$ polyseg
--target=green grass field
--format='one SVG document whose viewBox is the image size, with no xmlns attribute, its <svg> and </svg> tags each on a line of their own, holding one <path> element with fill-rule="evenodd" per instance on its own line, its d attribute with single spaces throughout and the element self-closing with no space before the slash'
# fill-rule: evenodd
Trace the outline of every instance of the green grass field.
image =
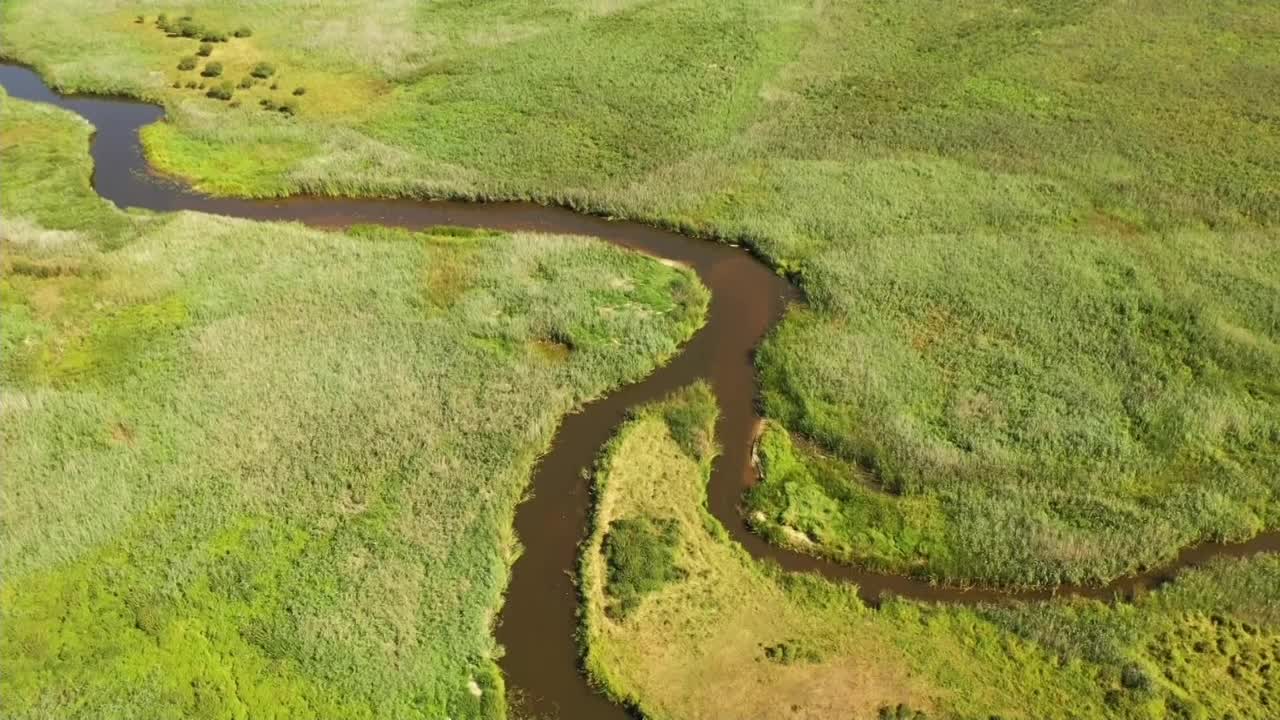
<svg viewBox="0 0 1280 720">
<path fill-rule="evenodd" d="M 1167 560 L 1177 548 L 1208 538 L 1240 539 L 1280 523 L 1280 230 L 1280 96 L 1280 12 L 1270 3 L 1100 0 L 934 3 L 577 0 L 425 4 L 388 0 L 326 6 L 277 0 L 263 3 L 17 0 L 0 9 L 0 45 L 65 88 L 125 92 L 164 102 L 171 120 L 144 133 L 152 162 L 210 191 L 252 195 L 319 193 L 535 198 L 744 241 L 799 280 L 810 302 L 781 325 L 759 356 L 766 412 L 791 438 L 777 437 L 778 468 L 751 501 L 762 533 L 799 538 L 808 551 L 951 580 L 1027 584 L 1099 581 Z M 247 25 L 253 34 L 219 43 L 195 71 L 176 69 L 199 41 L 168 36 L 154 25 L 160 12 L 224 31 Z M 213 60 L 236 82 L 262 61 L 277 73 L 223 102 L 188 87 Z M 297 100 L 293 117 L 260 107 Z"/>
<path fill-rule="evenodd" d="M 0 116 L 0 210 L 3 214 L 1 439 L 4 449 L 0 655 L 5 718 L 503 718 L 504 697 L 491 628 L 515 551 L 510 522 L 536 455 L 546 448 L 559 417 L 577 404 L 649 372 L 701 323 L 707 295 L 692 273 L 582 238 L 448 231 L 419 233 L 364 228 L 341 234 L 194 214 L 123 213 L 90 190 L 89 125 L 64 111 L 2 97 Z"/>
<path fill-rule="evenodd" d="M 585 604 L 581 637 L 588 671 L 607 693 L 640 709 L 646 718 L 884 718 L 1023 719 L 1268 718 L 1280 702 L 1280 611 L 1274 592 L 1280 584 L 1280 559 L 1272 556 L 1216 564 L 1181 576 L 1175 583 L 1132 604 L 1109 605 L 1083 600 L 975 609 L 931 606 L 891 599 L 876 612 L 862 606 L 854 589 L 810 577 L 783 574 L 750 558 L 705 509 L 710 455 L 676 439 L 687 434 L 687 423 L 676 433 L 670 418 L 693 418 L 708 434 L 717 408 L 705 387 L 695 387 L 639 411 L 604 452 L 598 465 L 594 529 L 583 550 L 580 578 Z M 654 575 L 651 562 L 618 561 L 616 534 L 638 548 L 633 526 L 675 527 L 671 535 L 650 536 L 649 546 L 668 548 L 670 570 Z M 616 576 L 656 578 L 637 599 Z M 625 615 L 612 611 L 623 598 L 632 602 Z M 657 557 L 664 553 L 636 551 L 625 557 Z"/>
</svg>

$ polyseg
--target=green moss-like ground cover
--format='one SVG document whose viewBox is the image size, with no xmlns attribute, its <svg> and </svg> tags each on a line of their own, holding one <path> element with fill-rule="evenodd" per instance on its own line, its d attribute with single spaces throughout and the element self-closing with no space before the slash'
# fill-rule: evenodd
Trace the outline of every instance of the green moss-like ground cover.
<svg viewBox="0 0 1280 720">
<path fill-rule="evenodd" d="M 32 63 L 65 88 L 123 91 L 164 101 L 171 119 L 143 134 L 153 161 L 209 190 L 260 196 L 297 192 L 540 198 L 744 240 L 779 267 L 794 271 L 811 302 L 786 320 L 759 355 L 767 415 L 800 439 L 796 471 L 753 499 L 765 533 L 804 532 L 814 552 L 951 579 L 1026 584 L 1101 580 L 1166 560 L 1179 547 L 1210 537 L 1240 538 L 1280 523 L 1275 500 L 1280 459 L 1280 262 L 1277 123 L 1280 14 L 1272 4 L 1096 0 L 938 4 L 740 0 L 711 4 L 691 0 L 434 3 L 376 0 L 327 6 L 209 0 L 189 9 L 196 21 L 218 28 L 252 27 L 252 36 L 215 44 L 212 57 L 235 79 L 261 61 L 274 64 L 273 81 L 235 92 L 239 108 L 172 84 L 194 74 L 175 69 L 199 41 L 164 36 L 154 17 L 188 10 L 150 1 L 24 0 L 4 5 L 0 34 L 6 54 Z M 261 110 L 258 101 L 280 102 L 295 85 L 309 88 L 294 117 Z"/>
<path fill-rule="evenodd" d="M 1 689 L 7 718 L 377 718 L 502 717 L 505 703 L 491 630 L 514 549 L 510 520 L 533 463 L 563 412 L 617 384 L 644 376 L 700 324 L 707 296 L 692 273 L 580 238 L 356 228 L 344 234 L 200 215 L 124 213 L 97 198 L 89 186 L 88 125 L 66 112 L 4 97 L 0 103 L 0 204 L 4 267 L 0 298 L 4 361 L 0 374 L 3 449 L 0 616 Z M 573 348 L 547 354 L 550 338 Z"/>
<path fill-rule="evenodd" d="M 656 719 L 730 717 L 827 719 L 880 717 L 1069 719 L 1268 718 L 1280 699 L 1280 609 L 1274 598 L 1280 580 L 1280 560 L 1273 556 L 1218 563 L 1182 575 L 1173 583 L 1132 603 L 1107 604 L 1077 599 L 1003 607 L 936 606 L 889 598 L 878 611 L 863 607 L 854 589 L 807 576 L 785 574 L 746 555 L 705 508 L 711 454 L 690 449 L 678 440 L 689 425 L 671 423 L 671 417 L 694 418 L 708 432 L 715 418 L 715 402 L 705 387 L 694 387 L 636 412 L 598 461 L 594 529 L 583 549 L 580 576 L 585 608 L 581 633 L 587 669 L 605 691 Z M 625 616 L 612 612 L 609 536 L 642 520 L 674 526 L 673 574 L 639 598 Z"/>
</svg>

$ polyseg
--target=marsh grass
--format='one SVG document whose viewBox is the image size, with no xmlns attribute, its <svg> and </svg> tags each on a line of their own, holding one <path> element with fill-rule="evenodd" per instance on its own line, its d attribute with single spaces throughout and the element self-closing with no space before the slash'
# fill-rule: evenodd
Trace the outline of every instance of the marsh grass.
<svg viewBox="0 0 1280 720">
<path fill-rule="evenodd" d="M 678 440 L 695 416 L 705 432 L 713 426 L 716 408 L 707 388 L 696 386 L 637 412 L 605 450 L 597 466 L 593 530 L 583 548 L 579 575 L 584 602 L 581 637 L 586 668 L 605 691 L 653 719 L 703 717 L 806 718 L 958 718 L 1131 719 L 1207 717 L 1268 717 L 1276 702 L 1280 668 L 1280 611 L 1273 599 L 1280 576 L 1280 559 L 1273 556 L 1219 563 L 1179 576 L 1177 581 L 1128 605 L 1069 600 L 1002 607 L 933 606 L 886 597 L 877 612 L 861 605 L 854 589 L 810 576 L 784 574 L 749 557 L 704 509 L 710 456 L 690 454 Z M 626 617 L 610 614 L 608 537 L 619 523 L 640 517 L 676 519 L 678 540 L 674 562 L 683 572 L 652 591 Z"/>
<path fill-rule="evenodd" d="M 164 717 L 503 717 L 505 702 L 490 629 L 514 551 L 510 522 L 536 456 L 546 447 L 560 415 L 613 386 L 645 375 L 700 324 L 707 297 L 692 274 L 588 239 L 487 233 L 419 233 L 363 228 L 344 234 L 201 215 L 122 213 L 91 191 L 87 124 L 65 112 L 4 97 L 0 103 L 0 200 L 5 268 L 0 283 L 4 364 L 0 369 L 3 456 L 0 607 L 5 715 L 12 718 L 131 716 Z M 433 268 L 454 262 L 463 255 L 470 274 L 441 304 L 430 279 Z M 573 350 L 551 363 L 532 347 L 548 335 L 571 339 Z"/>
<path fill-rule="evenodd" d="M 214 28 L 252 24 L 254 35 L 217 51 L 232 73 L 265 61 L 321 99 L 296 116 L 191 111 L 161 72 L 185 44 L 133 23 L 135 4 L 26 0 L 4 4 L 0 35 L 6 53 L 35 64 L 62 87 L 132 93 L 166 102 L 171 121 L 143 132 L 153 162 L 209 191 L 261 196 L 295 193 L 530 198 L 744 242 L 801 283 L 810 305 L 790 315 L 759 355 L 767 414 L 815 450 L 796 455 L 812 472 L 789 482 L 805 503 L 757 508 L 824 537 L 823 552 L 952 579 L 1024 584 L 1101 580 L 1167 559 L 1177 548 L 1207 538 L 1240 538 L 1277 524 L 1280 430 L 1277 195 L 1276 62 L 1269 40 L 1280 30 L 1280 13 L 1264 2 L 994 3 L 973 6 L 740 0 L 705 7 L 686 3 L 503 2 L 418 6 L 405 0 L 365 0 L 360 4 L 202 2 L 199 19 Z M 866 475 L 901 499 L 902 508 L 859 494 Z"/>
</svg>

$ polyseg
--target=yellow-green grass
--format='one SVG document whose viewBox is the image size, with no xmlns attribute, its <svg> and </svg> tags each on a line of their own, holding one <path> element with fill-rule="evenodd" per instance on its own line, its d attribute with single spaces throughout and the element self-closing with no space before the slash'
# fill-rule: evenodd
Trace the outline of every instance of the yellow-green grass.
<svg viewBox="0 0 1280 720">
<path fill-rule="evenodd" d="M 647 374 L 701 323 L 707 295 L 691 272 L 582 238 L 357 228 L 344 234 L 186 213 L 163 215 L 121 212 L 92 193 L 87 123 L 63 111 L 3 97 L 0 103 L 0 205 L 4 265 L 0 288 L 4 364 L 0 372 L 4 482 L 1 487 L 0 688 L 7 718 L 335 718 L 502 717 L 504 698 L 491 628 L 515 549 L 510 522 L 536 456 L 545 449 L 560 415 L 590 398 Z M 547 353 L 551 337 L 571 342 L 570 352 Z"/>
<path fill-rule="evenodd" d="M 990 719 L 1267 717 L 1280 699 L 1280 611 L 1273 598 L 1280 579 L 1280 559 L 1268 557 L 1219 564 L 1180 577 L 1176 583 L 1129 606 L 1074 600 L 1004 608 L 932 606 L 889 598 L 876 611 L 862 606 L 853 589 L 806 576 L 787 575 L 751 559 L 709 514 L 704 505 L 712 448 L 683 438 L 709 437 L 716 410 L 708 389 L 697 386 L 637 412 L 603 454 L 597 468 L 594 528 L 581 553 L 580 585 L 584 603 L 581 637 L 587 670 L 604 691 L 650 718 L 775 718 L 869 719 L 900 706 L 932 718 Z M 618 520 L 676 524 L 674 574 L 643 595 L 629 613 L 619 616 L 611 589 L 611 562 L 603 549 Z"/>
<path fill-rule="evenodd" d="M 1033 584 L 1104 579 L 1167 560 L 1176 548 L 1210 537 L 1240 538 L 1280 523 L 1275 499 L 1280 471 L 1280 234 L 1280 132 L 1276 131 L 1279 11 L 1273 3 L 1184 0 L 946 3 L 812 2 L 805 0 L 424 3 L 378 0 L 326 5 L 292 2 L 15 0 L 0 8 L 0 46 L 65 88 L 127 92 L 164 102 L 171 120 L 143 133 L 152 161 L 208 190 L 255 196 L 299 192 L 537 198 L 748 242 L 774 265 L 794 272 L 811 302 L 786 320 L 759 356 L 767 415 L 811 443 L 793 459 L 808 470 L 773 479 L 779 491 L 754 497 L 765 532 L 803 531 L 817 553 L 956 580 Z M 152 25 L 160 12 L 255 33 L 215 48 L 235 70 L 262 59 L 309 89 L 293 119 L 258 109 L 261 86 L 245 93 L 240 108 L 171 86 L 178 62 L 197 42 L 163 37 Z"/>
</svg>

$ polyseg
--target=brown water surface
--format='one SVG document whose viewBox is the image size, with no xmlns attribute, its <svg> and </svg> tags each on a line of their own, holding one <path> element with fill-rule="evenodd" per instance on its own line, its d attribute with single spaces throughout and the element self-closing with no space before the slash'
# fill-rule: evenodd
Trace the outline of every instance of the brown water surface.
<svg viewBox="0 0 1280 720">
<path fill-rule="evenodd" d="M 658 399 L 699 379 L 710 383 L 721 406 L 716 439 L 724 450 L 714 467 L 709 489 L 709 510 L 754 557 L 774 562 L 789 571 L 806 571 L 857 584 L 864 600 L 875 605 L 884 592 L 928 602 L 964 603 L 1030 601 L 1068 595 L 1107 599 L 1129 596 L 1164 583 L 1179 570 L 1216 557 L 1280 551 L 1280 532 L 1270 532 L 1238 544 L 1206 543 L 1184 550 L 1166 567 L 1120 579 L 1104 587 L 1062 587 L 1039 590 L 945 587 L 917 578 L 882 574 L 781 549 L 750 532 L 738 507 L 743 491 L 756 479 L 750 461 L 756 425 L 754 348 L 798 294 L 794 287 L 742 249 L 631 222 L 623 222 L 535 204 L 299 197 L 276 200 L 253 200 L 207 196 L 150 174 L 138 137 L 140 127 L 163 119 L 162 108 L 128 99 L 57 95 L 28 68 L 0 63 L 0 83 L 12 96 L 59 106 L 86 117 L 97 129 L 91 146 L 96 191 L 117 205 L 161 211 L 190 210 L 258 220 L 295 221 L 327 229 L 371 222 L 416 230 L 441 225 L 593 236 L 613 244 L 689 265 L 713 294 L 707 323 L 673 360 L 641 382 L 623 387 L 563 418 L 548 453 L 537 463 L 531 483 L 532 496 L 518 507 L 514 526 L 525 550 L 514 566 L 496 634 L 506 653 L 500 663 L 519 710 L 533 716 L 591 720 L 628 715 L 592 689 L 580 672 L 576 636 L 578 599 L 572 577 L 592 500 L 584 471 L 633 406 Z"/>
</svg>

